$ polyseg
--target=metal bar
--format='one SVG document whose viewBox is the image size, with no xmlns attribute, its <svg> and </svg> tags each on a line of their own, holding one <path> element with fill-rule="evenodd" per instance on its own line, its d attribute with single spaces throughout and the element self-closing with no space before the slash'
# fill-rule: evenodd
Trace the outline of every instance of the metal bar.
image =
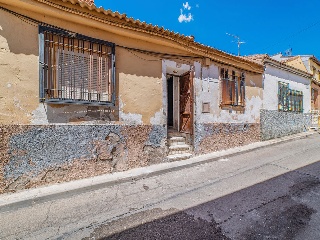
<svg viewBox="0 0 320 240">
<path fill-rule="evenodd" d="M 116 65 L 115 60 L 116 62 L 115 49 L 115 45 L 113 45 L 112 48 L 112 70 L 113 68 L 112 73 L 112 90 L 111 88 L 112 96 L 112 103 L 115 104 L 116 98 L 115 91 L 116 91 L 115 87 L 116 81 L 116 75 L 115 75 L 116 73 L 115 68 L 116 70 Z"/>
<path fill-rule="evenodd" d="M 110 105 L 114 106 L 115 102 L 115 45 L 108 42 L 82 36 L 77 34 L 72 36 L 67 32 L 63 30 L 40 26 L 39 29 L 39 49 L 40 69 L 39 74 L 40 82 L 39 86 L 40 90 L 40 101 L 55 103 L 61 102 L 66 103 L 82 104 L 103 105 L 103 106 Z M 88 49 L 84 48 L 87 42 L 89 46 Z M 44 90 L 47 89 L 47 97 Z M 86 53 L 88 56 L 88 61 L 85 55 Z M 84 71 L 86 67 L 89 71 Z"/>
<path fill-rule="evenodd" d="M 39 42 L 39 81 L 39 92 L 40 102 L 44 102 L 45 98 L 44 91 L 44 70 L 45 66 L 44 51 L 44 34 L 42 30 L 41 32 L 41 25 L 39 28 L 39 36 L 38 34 Z"/>
</svg>

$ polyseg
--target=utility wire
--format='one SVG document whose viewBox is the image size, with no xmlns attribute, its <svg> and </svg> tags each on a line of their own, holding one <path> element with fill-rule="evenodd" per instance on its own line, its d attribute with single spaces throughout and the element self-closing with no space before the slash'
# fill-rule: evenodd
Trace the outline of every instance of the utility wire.
<svg viewBox="0 0 320 240">
<path fill-rule="evenodd" d="M 306 31 L 315 26 L 319 24 L 320 22 L 320 21 L 318 21 L 314 23 L 294 33 L 271 45 L 270 45 L 267 47 L 261 50 L 264 51 L 270 48 L 278 45 L 284 41 L 294 37 L 299 34 Z"/>
</svg>

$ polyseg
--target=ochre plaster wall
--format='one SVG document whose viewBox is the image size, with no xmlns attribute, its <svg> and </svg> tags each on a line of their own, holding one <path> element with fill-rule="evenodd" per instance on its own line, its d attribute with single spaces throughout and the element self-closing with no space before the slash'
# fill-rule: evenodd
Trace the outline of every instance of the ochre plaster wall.
<svg viewBox="0 0 320 240">
<path fill-rule="evenodd" d="M 186 52 L 142 41 L 83 26 L 53 18 L 19 10 L 23 14 L 58 27 L 95 38 L 117 43 L 116 52 L 116 94 L 117 100 L 115 108 L 88 107 L 84 106 L 43 104 L 39 103 L 39 72 L 38 27 L 25 22 L 13 15 L 0 10 L 0 74 L 1 78 L 0 89 L 1 104 L 0 123 L 5 124 L 54 124 L 58 123 L 71 124 L 105 123 L 111 121 L 119 121 L 126 123 L 151 124 L 151 123 L 162 124 L 163 106 L 163 95 L 161 59 L 125 49 L 120 46 L 130 47 L 152 51 L 176 54 L 186 54 Z"/>
<path fill-rule="evenodd" d="M 117 48 L 116 67 L 119 86 L 119 95 L 121 113 L 119 117 L 123 120 L 130 121 L 130 113 L 136 115 L 131 121 L 135 121 L 135 123 L 139 123 L 150 124 L 152 119 L 156 113 L 161 111 L 162 107 L 162 96 L 163 92 L 162 79 L 162 72 L 161 61 L 148 61 L 149 57 L 141 54 L 130 52 L 121 48 Z"/>
<path fill-rule="evenodd" d="M 309 72 L 305 65 L 303 63 L 302 59 L 299 57 L 291 61 L 286 62 L 287 65 L 291 66 L 303 71 L 308 72 Z"/>
<path fill-rule="evenodd" d="M 26 124 L 30 123 L 32 116 L 32 111 L 37 108 L 39 103 L 38 96 L 38 84 L 39 80 L 38 65 L 38 61 L 37 28 L 33 26 L 23 22 L 19 19 L 7 13 L 0 10 L 0 94 L 0 123 L 7 124 L 17 123 Z"/>
</svg>

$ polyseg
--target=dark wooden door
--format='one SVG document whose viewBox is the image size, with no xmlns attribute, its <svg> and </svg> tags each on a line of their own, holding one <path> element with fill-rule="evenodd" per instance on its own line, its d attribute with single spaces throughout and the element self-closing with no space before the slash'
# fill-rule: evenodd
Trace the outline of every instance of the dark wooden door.
<svg viewBox="0 0 320 240">
<path fill-rule="evenodd" d="M 168 104 L 168 126 L 172 126 L 174 125 L 174 121 L 173 112 L 174 111 L 173 106 L 173 77 L 171 76 L 167 81 Z"/>
<path fill-rule="evenodd" d="M 191 135 L 193 132 L 193 73 L 192 71 L 180 77 L 180 132 L 190 133 Z"/>
</svg>

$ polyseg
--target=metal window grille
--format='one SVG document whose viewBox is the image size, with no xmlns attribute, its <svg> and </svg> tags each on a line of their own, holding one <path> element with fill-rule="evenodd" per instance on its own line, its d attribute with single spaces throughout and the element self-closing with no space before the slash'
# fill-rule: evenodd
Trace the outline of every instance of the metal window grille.
<svg viewBox="0 0 320 240">
<path fill-rule="evenodd" d="M 91 38 L 78 34 L 69 33 L 63 30 L 40 26 L 39 29 L 40 55 L 40 101 L 51 103 L 90 104 L 88 105 L 114 105 L 115 101 L 115 44 Z"/>
<path fill-rule="evenodd" d="M 293 90 L 289 88 L 289 84 L 288 83 L 278 82 L 278 110 L 280 111 L 299 112 L 303 112 L 303 92 L 301 91 Z"/>
<path fill-rule="evenodd" d="M 244 73 L 240 73 L 233 71 L 231 73 L 231 78 L 229 78 L 228 71 L 228 69 L 222 68 L 221 69 L 220 76 L 222 84 L 222 105 L 227 106 L 237 106 L 244 107 L 245 105 L 245 75 Z"/>
</svg>

